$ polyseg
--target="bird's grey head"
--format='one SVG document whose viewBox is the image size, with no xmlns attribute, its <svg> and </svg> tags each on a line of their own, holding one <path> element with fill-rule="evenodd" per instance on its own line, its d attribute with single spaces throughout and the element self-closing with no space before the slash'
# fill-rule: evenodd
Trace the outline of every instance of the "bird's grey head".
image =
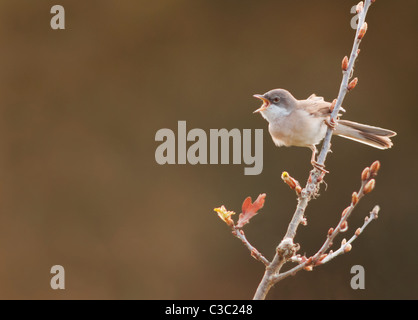
<svg viewBox="0 0 418 320">
<path fill-rule="evenodd" d="M 263 101 L 263 105 L 258 109 L 253 113 L 260 112 L 268 121 L 270 117 L 284 115 L 289 114 L 295 107 L 297 101 L 291 94 L 291 93 L 286 90 L 282 89 L 274 89 L 269 91 L 262 95 L 255 95 L 253 96 Z"/>
</svg>

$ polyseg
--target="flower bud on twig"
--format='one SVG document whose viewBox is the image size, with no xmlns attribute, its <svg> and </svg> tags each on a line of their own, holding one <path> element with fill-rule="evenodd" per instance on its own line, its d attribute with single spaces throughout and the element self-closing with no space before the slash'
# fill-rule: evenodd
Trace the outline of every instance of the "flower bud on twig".
<svg viewBox="0 0 418 320">
<path fill-rule="evenodd" d="M 373 219 L 377 219 L 378 218 L 378 214 L 380 210 L 380 208 L 377 204 L 370 213 L 370 217 Z"/>
<path fill-rule="evenodd" d="M 323 260 L 329 255 L 327 254 L 321 254 L 320 256 L 315 263 L 315 265 L 319 265 L 323 264 Z"/>
<path fill-rule="evenodd" d="M 370 177 L 370 168 L 368 167 L 366 167 L 363 171 L 361 175 L 361 179 L 364 181 L 368 180 Z"/>
<path fill-rule="evenodd" d="M 285 171 L 284 171 L 281 176 L 282 180 L 292 189 L 294 189 L 298 186 L 300 186 L 298 181 L 293 178 Z"/>
<path fill-rule="evenodd" d="M 346 207 L 342 213 L 341 217 L 343 217 L 347 214 L 351 207 L 352 206 L 348 206 L 347 209 Z"/>
<path fill-rule="evenodd" d="M 367 22 L 364 22 L 364 23 L 360 29 L 358 35 L 357 39 L 361 40 L 364 36 L 366 32 L 368 27 Z"/>
<path fill-rule="evenodd" d="M 344 232 L 348 230 L 348 225 L 347 221 L 343 221 L 340 228 L 340 232 Z"/>
<path fill-rule="evenodd" d="M 255 249 L 251 250 L 251 256 L 257 260 L 259 260 L 259 254 L 260 254 L 258 250 L 254 248 Z"/>
<path fill-rule="evenodd" d="M 311 257 L 307 259 L 305 263 L 304 270 L 308 271 L 312 271 L 313 267 L 312 266 L 312 262 L 313 258 Z"/>
<path fill-rule="evenodd" d="M 355 88 L 358 82 L 358 78 L 357 77 L 355 78 L 348 84 L 347 89 L 348 90 L 350 91 L 351 90 Z"/>
<path fill-rule="evenodd" d="M 343 71 L 347 71 L 348 67 L 348 65 L 349 61 L 347 56 L 345 56 L 342 61 L 342 69 Z"/>
<path fill-rule="evenodd" d="M 352 205 L 354 206 L 358 203 L 359 199 L 357 192 L 353 192 L 352 197 Z"/>
<path fill-rule="evenodd" d="M 375 185 L 375 179 L 371 179 L 364 187 L 363 192 L 364 194 L 368 194 L 369 193 L 374 189 Z"/>
<path fill-rule="evenodd" d="M 344 253 L 346 253 L 350 251 L 351 251 L 352 247 L 351 244 L 346 244 L 344 248 Z"/>
<path fill-rule="evenodd" d="M 319 261 L 321 261 L 327 257 L 329 255 L 327 254 L 322 254 L 319 259 Z"/>
<path fill-rule="evenodd" d="M 373 163 L 370 167 L 370 172 L 372 176 L 378 175 L 377 174 L 380 168 L 380 162 L 378 160 L 374 162 Z"/>
</svg>

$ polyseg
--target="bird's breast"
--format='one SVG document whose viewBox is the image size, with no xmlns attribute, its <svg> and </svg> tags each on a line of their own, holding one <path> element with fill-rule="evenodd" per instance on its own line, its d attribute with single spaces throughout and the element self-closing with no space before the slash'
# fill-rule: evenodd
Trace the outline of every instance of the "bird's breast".
<svg viewBox="0 0 418 320">
<path fill-rule="evenodd" d="M 269 123 L 269 131 L 274 141 L 277 146 L 303 146 L 316 145 L 324 138 L 326 131 L 326 126 L 324 123 L 324 119 L 320 117 L 316 117 L 311 115 L 305 111 L 301 110 L 296 110 L 284 117 L 277 118 Z"/>
</svg>

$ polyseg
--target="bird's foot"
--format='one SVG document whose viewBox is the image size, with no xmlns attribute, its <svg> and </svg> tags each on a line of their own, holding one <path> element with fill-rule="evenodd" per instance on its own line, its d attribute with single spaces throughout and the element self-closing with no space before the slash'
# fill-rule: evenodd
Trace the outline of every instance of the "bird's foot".
<svg viewBox="0 0 418 320">
<path fill-rule="evenodd" d="M 330 172 L 325 169 L 325 165 L 321 164 L 320 164 L 314 160 L 312 160 L 311 163 L 314 168 L 320 171 L 325 174 L 325 173 L 329 173 Z"/>
<path fill-rule="evenodd" d="M 327 126 L 333 130 L 337 130 L 336 129 L 337 124 L 335 120 L 331 118 L 332 119 L 325 119 L 324 122 Z"/>
</svg>

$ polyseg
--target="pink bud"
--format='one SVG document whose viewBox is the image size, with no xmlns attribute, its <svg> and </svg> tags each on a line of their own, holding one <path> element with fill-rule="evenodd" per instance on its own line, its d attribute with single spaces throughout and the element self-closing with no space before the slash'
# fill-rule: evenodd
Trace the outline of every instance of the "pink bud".
<svg viewBox="0 0 418 320">
<path fill-rule="evenodd" d="M 349 206 L 343 210 L 341 217 L 344 217 L 348 212 L 351 208 L 351 206 Z"/>
<path fill-rule="evenodd" d="M 347 221 L 343 221 L 340 228 L 340 232 L 344 232 L 348 230 L 348 225 Z"/>
<path fill-rule="evenodd" d="M 369 193 L 374 189 L 375 185 L 375 179 L 371 179 L 364 187 L 363 192 L 364 194 L 368 194 Z"/>
<path fill-rule="evenodd" d="M 355 88 L 358 82 L 358 78 L 357 77 L 355 78 L 348 84 L 347 88 L 349 91 Z"/>
<path fill-rule="evenodd" d="M 357 192 L 353 192 L 352 197 L 352 205 L 354 206 L 358 203 L 359 199 Z"/>
<path fill-rule="evenodd" d="M 343 71 L 347 71 L 348 67 L 348 65 L 349 61 L 347 56 L 345 56 L 342 61 L 342 69 Z"/>
<path fill-rule="evenodd" d="M 357 39 L 361 40 L 364 36 L 367 30 L 368 26 L 366 22 L 364 22 L 364 23 L 360 29 L 358 35 Z"/>
<path fill-rule="evenodd" d="M 361 175 L 361 179 L 364 181 L 370 178 L 370 168 L 368 167 L 366 167 L 363 171 Z"/>
<path fill-rule="evenodd" d="M 380 166 L 381 166 L 379 161 L 378 160 L 374 162 L 373 163 L 370 167 L 370 171 L 371 175 L 375 176 L 375 174 L 376 176 L 380 168 Z"/>
</svg>

